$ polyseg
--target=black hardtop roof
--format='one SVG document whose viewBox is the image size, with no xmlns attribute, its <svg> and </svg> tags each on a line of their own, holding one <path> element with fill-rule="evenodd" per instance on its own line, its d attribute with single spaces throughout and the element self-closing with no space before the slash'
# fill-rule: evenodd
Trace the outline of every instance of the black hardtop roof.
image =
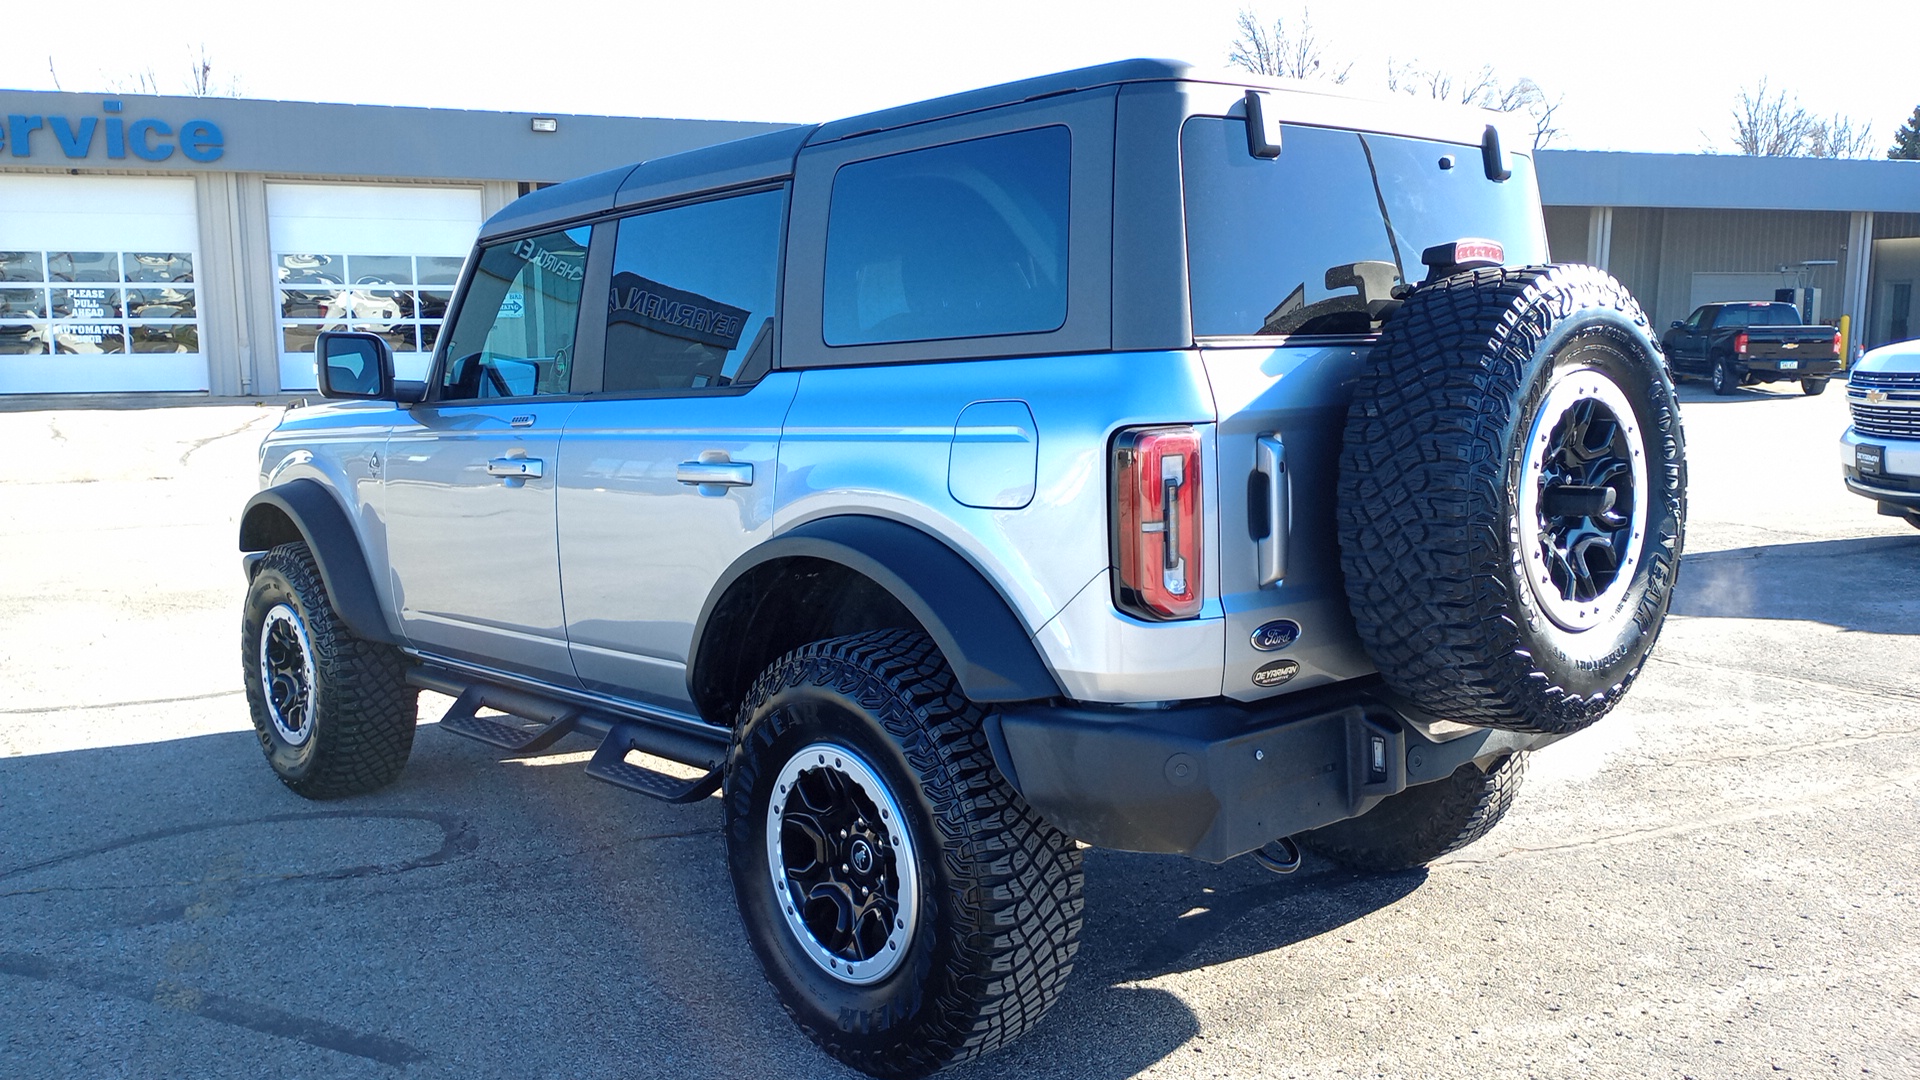
<svg viewBox="0 0 1920 1080">
<path fill-rule="evenodd" d="M 1175 60 L 1129 59 L 1024 79 L 866 113 L 818 125 L 801 126 L 689 150 L 570 181 L 526 195 L 494 215 L 480 230 L 483 238 L 554 222 L 578 219 L 615 208 L 704 191 L 791 176 L 794 158 L 803 147 L 950 117 L 1038 98 L 1126 83 L 1196 79 L 1286 87 L 1291 80 L 1273 80 L 1238 72 L 1225 75 Z"/>
</svg>

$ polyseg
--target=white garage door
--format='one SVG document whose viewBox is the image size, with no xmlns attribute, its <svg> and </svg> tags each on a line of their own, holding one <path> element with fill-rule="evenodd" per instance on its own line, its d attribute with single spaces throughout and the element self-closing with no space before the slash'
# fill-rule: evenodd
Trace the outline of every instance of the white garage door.
<svg viewBox="0 0 1920 1080">
<path fill-rule="evenodd" d="M 1711 303 L 1773 300 L 1775 290 L 1792 285 L 1791 276 L 1775 272 L 1696 272 L 1692 274 L 1690 312 L 1697 307 Z"/>
<path fill-rule="evenodd" d="M 267 186 L 270 240 L 278 281 L 281 386 L 285 389 L 310 389 L 316 386 L 313 353 L 315 339 L 322 330 L 363 330 L 384 335 L 394 350 L 399 378 L 423 379 L 461 266 L 483 219 L 480 189 L 277 183 Z"/>
<path fill-rule="evenodd" d="M 207 390 L 208 366 L 201 347 L 197 225 L 193 180 L 186 178 L 127 178 L 32 175 L 0 177 L 0 394 Z"/>
</svg>

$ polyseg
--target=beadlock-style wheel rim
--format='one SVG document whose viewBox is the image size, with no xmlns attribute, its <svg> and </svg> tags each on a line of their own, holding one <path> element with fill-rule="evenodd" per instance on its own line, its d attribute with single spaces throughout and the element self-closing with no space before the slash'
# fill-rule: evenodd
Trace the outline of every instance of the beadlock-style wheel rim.
<svg viewBox="0 0 1920 1080">
<path fill-rule="evenodd" d="M 816 965 L 840 981 L 861 986 L 883 980 L 901 964 L 916 926 L 919 893 L 914 848 L 896 800 L 870 764 L 843 746 L 822 742 L 806 746 L 791 757 L 775 779 L 767 808 L 766 843 L 772 888 L 787 925 L 804 952 Z"/>
<path fill-rule="evenodd" d="M 1599 626 L 1618 610 L 1634 578 L 1646 535 L 1649 493 L 1644 435 L 1630 402 L 1615 383 L 1599 371 L 1585 369 L 1563 373 L 1552 382 L 1529 431 L 1519 484 L 1519 531 L 1524 567 L 1530 588 L 1546 616 L 1563 629 L 1579 632 Z"/>
<path fill-rule="evenodd" d="M 312 735 L 316 691 L 310 642 L 296 611 L 289 604 L 281 603 L 272 608 L 264 619 L 260 636 L 259 655 L 260 676 L 269 722 L 284 744 L 296 747 L 304 745 Z"/>
</svg>

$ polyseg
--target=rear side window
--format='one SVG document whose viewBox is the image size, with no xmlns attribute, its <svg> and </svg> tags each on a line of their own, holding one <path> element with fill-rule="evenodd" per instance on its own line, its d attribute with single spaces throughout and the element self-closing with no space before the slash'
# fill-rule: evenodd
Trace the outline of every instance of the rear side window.
<svg viewBox="0 0 1920 1080">
<path fill-rule="evenodd" d="M 580 228 L 498 243 L 482 249 L 448 344 L 440 394 L 443 401 L 568 393 L 590 230 Z"/>
<path fill-rule="evenodd" d="M 696 389 L 753 382 L 771 367 L 775 302 L 785 210 L 785 191 L 764 191 L 639 214 L 619 222 L 607 311 L 604 388 L 608 392 Z"/>
<path fill-rule="evenodd" d="M 831 192 L 826 244 L 823 335 L 828 346 L 840 346 L 1050 332 L 1065 324 L 1067 307 L 1070 134 L 1065 126 L 1052 126 L 850 163 L 837 171 Z"/>
<path fill-rule="evenodd" d="M 1182 129 L 1182 163 L 1193 321 L 1196 336 L 1369 333 L 1392 286 L 1423 277 L 1422 250 L 1469 236 L 1501 241 L 1509 265 L 1547 262 L 1544 228 L 1528 158 L 1514 155 L 1512 177 L 1502 184 L 1486 179 L 1478 147 L 1311 127 L 1282 126 L 1282 153 L 1272 160 L 1249 155 L 1244 121 L 1238 119 L 1195 117 Z"/>
</svg>

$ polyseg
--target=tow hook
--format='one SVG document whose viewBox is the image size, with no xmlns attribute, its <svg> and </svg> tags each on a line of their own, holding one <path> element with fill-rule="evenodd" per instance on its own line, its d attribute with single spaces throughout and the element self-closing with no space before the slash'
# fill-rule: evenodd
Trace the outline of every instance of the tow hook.
<svg viewBox="0 0 1920 1080">
<path fill-rule="evenodd" d="M 1268 843 L 1251 853 L 1254 860 L 1262 867 L 1276 874 L 1289 874 L 1299 869 L 1303 860 L 1301 849 L 1291 837 L 1282 837 Z"/>
</svg>

